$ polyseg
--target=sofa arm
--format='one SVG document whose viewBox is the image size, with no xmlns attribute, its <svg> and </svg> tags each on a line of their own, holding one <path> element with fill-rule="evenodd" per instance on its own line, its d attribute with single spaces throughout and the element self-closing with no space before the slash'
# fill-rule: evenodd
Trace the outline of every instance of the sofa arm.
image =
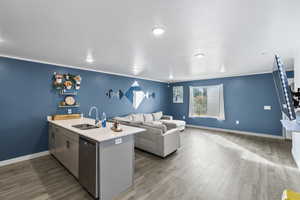
<svg viewBox="0 0 300 200">
<path fill-rule="evenodd" d="M 173 120 L 173 116 L 169 115 L 164 115 L 160 118 L 163 120 Z"/>
<path fill-rule="evenodd" d="M 131 126 L 138 127 L 143 123 L 141 122 L 135 122 L 127 120 L 114 120 L 116 121 L 123 125 Z"/>
<path fill-rule="evenodd" d="M 177 129 L 174 129 L 170 130 L 163 135 L 163 154 L 164 154 L 163 157 L 164 157 L 175 151 L 180 148 L 181 142 L 180 131 Z"/>
<path fill-rule="evenodd" d="M 162 136 L 163 134 L 163 130 L 159 128 L 149 126 L 145 125 L 140 125 L 137 127 L 142 128 L 147 130 L 144 132 L 148 132 L 147 133 L 159 136 Z"/>
<path fill-rule="evenodd" d="M 178 126 L 174 123 L 172 123 L 172 120 L 161 120 L 161 121 L 167 128 L 167 130 L 176 129 L 177 127 Z"/>
</svg>

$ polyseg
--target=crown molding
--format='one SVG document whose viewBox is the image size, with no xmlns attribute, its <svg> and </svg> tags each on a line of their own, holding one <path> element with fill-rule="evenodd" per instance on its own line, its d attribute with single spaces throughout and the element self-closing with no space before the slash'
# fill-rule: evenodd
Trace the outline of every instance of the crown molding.
<svg viewBox="0 0 300 200">
<path fill-rule="evenodd" d="M 137 76 L 125 74 L 112 72 L 105 71 L 93 69 L 70 65 L 63 64 L 51 62 L 40 60 L 33 59 L 20 57 L 3 54 L 0 54 L 0 57 L 8 58 L 13 59 L 38 63 L 52 65 L 59 67 L 62 67 L 76 69 L 87 71 L 89 71 L 114 75 L 125 77 L 134 78 L 139 79 L 152 81 L 157 82 L 166 83 L 168 82 L 156 79 L 146 78 L 148 77 Z"/>
<path fill-rule="evenodd" d="M 93 69 L 77 66 L 63 64 L 51 62 L 40 60 L 14 56 L 4 54 L 0 54 L 0 57 L 8 58 L 13 59 L 27 61 L 37 63 L 52 65 L 59 67 L 69 68 L 95 72 L 119 76 L 132 78 L 145 80 L 157 82 L 172 84 L 173 83 L 187 82 L 192 81 L 206 80 L 215 79 L 219 79 L 233 77 L 247 76 L 263 74 L 271 73 L 273 71 L 271 70 L 262 72 L 248 73 L 242 73 L 231 75 L 222 76 L 218 76 L 207 78 L 200 78 L 186 79 L 167 81 L 159 80 L 141 76 L 137 76 L 119 73 L 105 71 Z M 291 71 L 294 69 L 287 68 L 287 71 Z"/>
<path fill-rule="evenodd" d="M 186 82 L 195 81 L 215 79 L 221 79 L 225 78 L 236 77 L 249 76 L 253 75 L 268 74 L 273 72 L 271 71 L 265 71 L 263 72 L 247 73 L 241 73 L 232 75 L 222 76 L 223 77 L 217 76 L 208 78 L 196 79 L 197 78 L 193 79 L 184 79 L 180 80 L 168 81 L 169 84 L 176 83 Z"/>
</svg>

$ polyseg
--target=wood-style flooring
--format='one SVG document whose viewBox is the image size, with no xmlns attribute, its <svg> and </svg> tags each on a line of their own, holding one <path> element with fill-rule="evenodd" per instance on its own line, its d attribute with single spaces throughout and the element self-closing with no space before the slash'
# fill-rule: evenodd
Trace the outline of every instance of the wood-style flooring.
<svg viewBox="0 0 300 200">
<path fill-rule="evenodd" d="M 134 185 L 125 192 L 114 199 L 117 200 L 210 200 L 280 200 L 282 191 L 287 188 L 300 191 L 300 172 L 293 160 L 290 152 L 291 148 L 291 143 L 287 141 L 260 138 L 189 128 L 183 133 L 182 138 L 183 147 L 175 153 L 164 159 L 136 150 L 135 175 Z M 45 156 L 39 158 L 6 166 L 0 168 L 0 200 L 55 200 L 59 199 L 68 200 L 89 200 L 93 199 L 81 187 L 73 176 L 71 175 L 51 156 Z"/>
</svg>

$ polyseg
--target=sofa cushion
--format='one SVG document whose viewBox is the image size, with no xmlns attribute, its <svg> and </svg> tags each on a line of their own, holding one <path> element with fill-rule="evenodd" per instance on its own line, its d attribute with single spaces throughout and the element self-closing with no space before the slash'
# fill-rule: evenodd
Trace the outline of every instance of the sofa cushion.
<svg viewBox="0 0 300 200">
<path fill-rule="evenodd" d="M 161 129 L 164 134 L 167 130 L 167 126 L 162 123 L 162 122 L 157 121 L 153 121 L 151 122 L 144 122 L 143 125 L 149 126 L 149 127 Z"/>
<path fill-rule="evenodd" d="M 144 122 L 140 121 L 132 121 L 127 125 L 132 126 L 138 126 L 143 125 Z"/>
<path fill-rule="evenodd" d="M 131 118 L 133 118 L 131 114 L 123 117 L 126 119 L 132 121 L 133 119 Z"/>
<path fill-rule="evenodd" d="M 179 128 L 180 130 L 184 130 L 185 128 L 186 122 L 182 120 L 165 120 L 161 119 L 163 120 L 158 120 L 167 126 L 168 130 L 175 128 Z"/>
<path fill-rule="evenodd" d="M 153 121 L 153 115 L 151 114 L 144 114 L 143 117 L 144 115 L 144 120 L 145 122 L 149 122 Z"/>
<path fill-rule="evenodd" d="M 186 122 L 182 120 L 161 120 L 159 121 L 165 124 L 167 124 L 167 123 L 176 125 L 178 127 L 187 125 L 186 124 Z"/>
<path fill-rule="evenodd" d="M 160 111 L 161 112 L 152 113 L 154 120 L 156 121 L 161 119 L 163 115 L 164 114 Z"/>
<path fill-rule="evenodd" d="M 162 120 L 173 120 L 173 116 L 169 115 L 163 115 L 161 119 Z"/>
<path fill-rule="evenodd" d="M 144 122 L 144 118 L 143 114 L 135 114 L 131 115 L 132 117 L 132 121 L 137 122 Z"/>
</svg>

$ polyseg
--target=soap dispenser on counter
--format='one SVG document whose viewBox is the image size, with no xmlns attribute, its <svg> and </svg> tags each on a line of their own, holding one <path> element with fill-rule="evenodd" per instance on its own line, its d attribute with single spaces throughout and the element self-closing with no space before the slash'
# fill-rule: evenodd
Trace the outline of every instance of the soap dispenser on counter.
<svg viewBox="0 0 300 200">
<path fill-rule="evenodd" d="M 105 128 L 106 126 L 106 115 L 104 111 L 102 114 L 102 122 L 101 120 L 102 124 L 102 127 Z"/>
</svg>

